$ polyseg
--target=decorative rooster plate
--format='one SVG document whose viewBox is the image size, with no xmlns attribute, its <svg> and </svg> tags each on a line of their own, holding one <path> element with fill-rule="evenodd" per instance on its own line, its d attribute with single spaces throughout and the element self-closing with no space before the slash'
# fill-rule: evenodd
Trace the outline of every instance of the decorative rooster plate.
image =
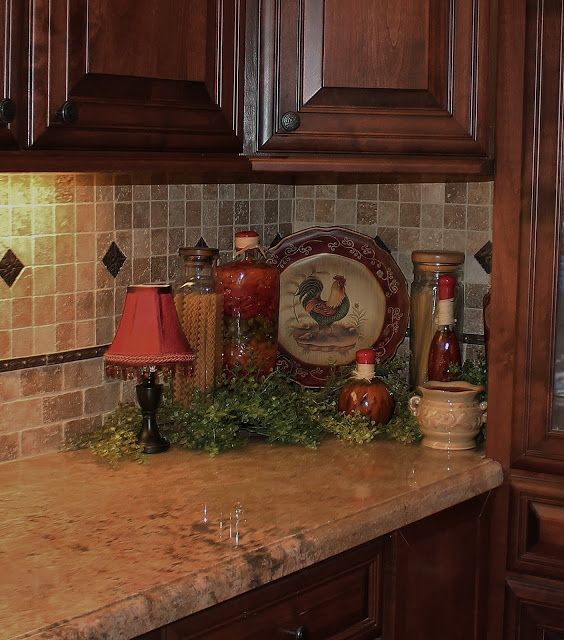
<svg viewBox="0 0 564 640">
<path fill-rule="evenodd" d="M 288 236 L 271 249 L 268 262 L 277 266 L 281 270 L 278 367 L 296 381 L 307 387 L 322 387 L 330 375 L 332 368 L 353 363 L 357 349 L 373 347 L 380 362 L 390 359 L 404 339 L 409 317 L 409 300 L 406 280 L 393 257 L 368 236 L 340 227 L 313 227 Z"/>
</svg>

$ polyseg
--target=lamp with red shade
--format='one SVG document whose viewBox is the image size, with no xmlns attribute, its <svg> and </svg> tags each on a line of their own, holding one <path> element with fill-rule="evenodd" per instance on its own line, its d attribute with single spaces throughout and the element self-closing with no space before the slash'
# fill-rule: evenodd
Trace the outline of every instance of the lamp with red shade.
<svg viewBox="0 0 564 640">
<path fill-rule="evenodd" d="M 171 285 L 133 285 L 128 287 L 122 315 L 113 341 L 104 356 L 107 376 L 128 379 L 137 378 L 141 380 L 136 387 L 137 399 L 142 411 L 142 426 L 138 436 L 138 442 L 143 445 L 143 452 L 150 454 L 166 451 L 169 447 L 169 443 L 159 432 L 156 416 L 162 393 L 162 385 L 156 382 L 157 370 L 170 369 L 178 366 L 189 367 L 194 355 L 181 328 L 174 305 Z"/>
</svg>

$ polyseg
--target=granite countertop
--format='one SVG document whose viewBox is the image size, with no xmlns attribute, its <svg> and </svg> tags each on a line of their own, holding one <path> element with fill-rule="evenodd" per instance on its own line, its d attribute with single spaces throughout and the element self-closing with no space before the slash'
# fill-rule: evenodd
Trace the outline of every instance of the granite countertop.
<svg viewBox="0 0 564 640">
<path fill-rule="evenodd" d="M 213 458 L 201 453 L 173 451 L 151 458 L 147 464 L 124 463 L 114 470 L 95 460 L 88 452 L 53 454 L 0 466 L 0 635 L 3 640 L 19 638 L 49 639 L 130 638 L 268 582 L 360 544 L 498 486 L 502 481 L 501 466 L 475 452 L 448 453 L 390 442 L 378 442 L 356 449 L 337 442 L 326 442 L 317 450 L 257 444 Z"/>
</svg>

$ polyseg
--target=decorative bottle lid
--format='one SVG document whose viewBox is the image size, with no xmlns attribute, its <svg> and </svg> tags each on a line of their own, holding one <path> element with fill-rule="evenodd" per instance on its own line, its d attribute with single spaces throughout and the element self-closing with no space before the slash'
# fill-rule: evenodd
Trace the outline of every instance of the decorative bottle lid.
<svg viewBox="0 0 564 640">
<path fill-rule="evenodd" d="M 357 365 L 354 377 L 368 380 L 372 379 L 374 375 L 376 356 L 376 352 L 372 349 L 361 349 L 356 352 L 356 361 Z"/>
<path fill-rule="evenodd" d="M 411 256 L 415 271 L 421 273 L 452 273 L 457 271 L 464 262 L 465 256 L 464 252 L 454 251 L 444 251 L 418 250 L 412 252 Z"/>
<path fill-rule="evenodd" d="M 437 318 L 437 324 L 441 326 L 454 324 L 454 291 L 456 283 L 456 276 L 448 274 L 439 276 L 438 286 L 439 292 L 439 298 Z"/>
<path fill-rule="evenodd" d="M 235 232 L 235 249 L 238 251 L 256 248 L 259 246 L 259 236 L 257 232 L 250 230 L 245 231 Z"/>
<path fill-rule="evenodd" d="M 214 257 L 219 254 L 219 249 L 211 247 L 202 247 L 197 245 L 193 247 L 180 247 L 178 250 L 178 254 L 182 257 L 189 257 L 197 259 L 209 259 Z"/>
</svg>

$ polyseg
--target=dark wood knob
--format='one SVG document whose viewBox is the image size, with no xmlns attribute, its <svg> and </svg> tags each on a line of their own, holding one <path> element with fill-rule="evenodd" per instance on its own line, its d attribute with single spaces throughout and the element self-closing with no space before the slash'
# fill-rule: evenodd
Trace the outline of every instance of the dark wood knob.
<svg viewBox="0 0 564 640">
<path fill-rule="evenodd" d="M 0 124 L 6 125 L 12 122 L 16 115 L 16 103 L 11 99 L 7 98 L 0 101 Z"/>
<path fill-rule="evenodd" d="M 296 640 L 308 640 L 309 636 L 309 631 L 305 625 L 297 628 L 293 630 L 282 630 L 281 632 L 283 637 L 287 637 Z"/>
<path fill-rule="evenodd" d="M 301 121 L 299 114 L 296 112 L 291 111 L 286 113 L 282 116 L 281 121 L 282 128 L 286 131 L 293 131 L 299 128 Z"/>
<path fill-rule="evenodd" d="M 74 102 L 70 101 L 66 101 L 60 108 L 57 112 L 57 119 L 61 122 L 66 124 L 70 124 L 74 123 L 78 120 L 79 114 L 78 106 Z"/>
</svg>

